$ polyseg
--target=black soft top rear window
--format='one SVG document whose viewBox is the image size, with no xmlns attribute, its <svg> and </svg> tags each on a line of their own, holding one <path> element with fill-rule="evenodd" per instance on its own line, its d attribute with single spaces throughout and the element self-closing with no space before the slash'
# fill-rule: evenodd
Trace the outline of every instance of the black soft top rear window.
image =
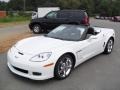
<svg viewBox="0 0 120 90">
<path fill-rule="evenodd" d="M 67 10 L 69 11 L 65 10 L 66 11 L 62 10 L 64 11 L 59 11 L 58 14 L 58 18 L 70 18 L 68 17 L 76 18 L 80 18 L 81 17 L 82 18 L 87 15 L 85 13 L 85 12 L 81 10 Z"/>
</svg>

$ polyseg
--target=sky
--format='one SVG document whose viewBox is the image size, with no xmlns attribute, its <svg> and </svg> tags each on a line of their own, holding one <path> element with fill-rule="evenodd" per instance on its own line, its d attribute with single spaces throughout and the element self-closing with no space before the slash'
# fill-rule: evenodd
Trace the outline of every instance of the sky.
<svg viewBox="0 0 120 90">
<path fill-rule="evenodd" d="M 1 1 L 9 2 L 8 1 L 10 0 L 0 0 Z"/>
</svg>

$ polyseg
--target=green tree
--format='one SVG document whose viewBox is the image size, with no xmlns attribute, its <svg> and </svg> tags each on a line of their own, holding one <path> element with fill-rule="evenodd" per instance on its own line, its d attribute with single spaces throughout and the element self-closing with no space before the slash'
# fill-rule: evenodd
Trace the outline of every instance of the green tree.
<svg viewBox="0 0 120 90">
<path fill-rule="evenodd" d="M 105 14 L 109 16 L 118 15 L 120 15 L 120 0 L 25 0 L 26 1 L 25 6 L 26 6 L 26 10 L 37 10 L 38 7 L 42 7 L 46 6 L 45 7 L 49 6 L 50 7 L 54 6 L 58 6 L 62 9 L 81 9 L 88 10 L 86 11 L 90 14 L 88 15 L 99 14 Z M 11 0 L 7 3 L 7 2 L 0 1 L 0 10 L 13 10 L 18 11 L 16 10 L 20 11 L 24 10 L 24 0 Z"/>
<path fill-rule="evenodd" d="M 89 15 L 92 15 L 94 11 L 94 6 L 95 8 L 94 4 L 94 1 L 92 0 L 81 0 L 81 2 L 80 9 L 87 10 L 87 13 L 88 11 Z"/>
<path fill-rule="evenodd" d="M 112 15 L 114 16 L 115 15 L 119 15 L 120 17 L 120 0 L 115 0 L 111 2 L 113 3 L 112 7 Z"/>
<path fill-rule="evenodd" d="M 66 9 L 78 9 L 80 6 L 80 0 L 58 0 L 58 4 L 61 8 Z"/>
<path fill-rule="evenodd" d="M 7 8 L 7 3 L 2 1 L 0 1 L 0 10 L 6 10 Z"/>
<path fill-rule="evenodd" d="M 8 4 L 8 10 L 23 10 L 23 6 L 24 4 L 23 0 L 10 0 Z"/>
</svg>

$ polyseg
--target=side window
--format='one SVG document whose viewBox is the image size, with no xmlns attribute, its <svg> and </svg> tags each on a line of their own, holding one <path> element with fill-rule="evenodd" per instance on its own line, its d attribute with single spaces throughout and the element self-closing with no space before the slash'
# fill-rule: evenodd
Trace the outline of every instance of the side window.
<svg viewBox="0 0 120 90">
<path fill-rule="evenodd" d="M 51 12 L 47 14 L 46 17 L 49 18 L 56 18 L 57 16 L 57 12 Z"/>
<path fill-rule="evenodd" d="M 76 18 L 81 18 L 85 15 L 84 14 L 83 12 L 71 12 L 71 16 L 69 17 Z"/>
<path fill-rule="evenodd" d="M 67 12 L 59 12 L 58 17 L 59 18 L 68 18 L 69 17 L 69 13 Z"/>
<path fill-rule="evenodd" d="M 37 15 L 37 13 L 35 12 L 33 12 L 32 15 L 33 16 Z"/>
</svg>

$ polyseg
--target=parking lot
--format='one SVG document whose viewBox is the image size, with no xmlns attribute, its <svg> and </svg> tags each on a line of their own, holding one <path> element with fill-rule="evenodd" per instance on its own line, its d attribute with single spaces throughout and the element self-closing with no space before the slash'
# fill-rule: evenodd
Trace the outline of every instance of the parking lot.
<svg viewBox="0 0 120 90">
<path fill-rule="evenodd" d="M 6 38 L 10 38 L 8 37 L 15 36 L 17 34 L 19 34 L 24 33 L 29 31 L 28 26 L 28 22 L 24 23 L 23 23 L 16 25 L 6 25 L 5 27 L 5 25 L 2 27 L 0 27 L 0 41 L 4 40 Z"/>
<path fill-rule="evenodd" d="M 101 54 L 89 60 L 75 68 L 72 73 L 67 79 L 58 81 L 60 80 L 51 79 L 43 81 L 35 81 L 31 80 L 15 75 L 11 73 L 7 67 L 7 62 L 6 53 L 8 52 L 0 54 L 0 90 L 120 90 L 120 23 L 118 22 L 113 22 L 106 20 L 99 20 L 91 19 L 90 21 L 92 26 L 97 26 L 111 28 L 115 29 L 116 34 L 116 38 L 113 52 L 109 55 L 107 55 Z"/>
</svg>

